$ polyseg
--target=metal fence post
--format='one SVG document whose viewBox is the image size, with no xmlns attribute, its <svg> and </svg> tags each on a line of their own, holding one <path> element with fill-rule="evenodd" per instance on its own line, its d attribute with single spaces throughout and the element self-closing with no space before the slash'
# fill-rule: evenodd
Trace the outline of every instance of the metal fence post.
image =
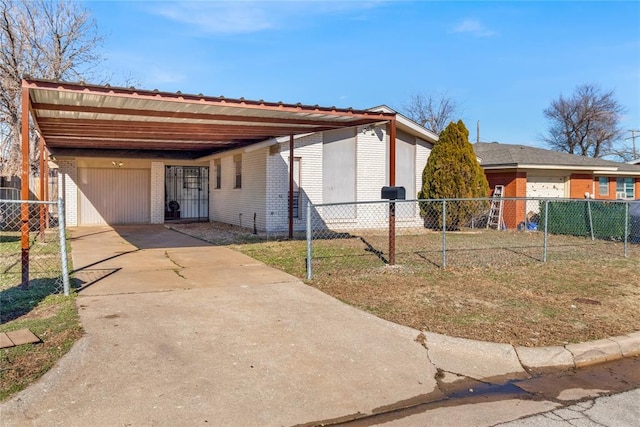
<svg viewBox="0 0 640 427">
<path fill-rule="evenodd" d="M 589 199 L 587 202 L 588 216 L 590 229 L 591 239 L 592 241 L 595 240 L 594 235 L 593 222 L 592 217 L 591 202 Z"/>
<path fill-rule="evenodd" d="M 70 285 L 68 267 L 67 261 L 66 238 L 65 217 L 64 200 L 61 198 L 58 199 L 58 221 L 59 235 L 61 259 L 62 276 L 64 296 L 70 296 Z"/>
<path fill-rule="evenodd" d="M 312 233 L 311 224 L 312 226 L 311 217 L 311 203 L 308 199 L 307 203 L 306 234 L 306 241 L 307 239 L 306 246 L 307 254 L 306 259 L 307 275 L 307 279 L 310 280 L 312 279 Z"/>
<path fill-rule="evenodd" d="M 543 262 L 547 262 L 547 255 L 548 235 L 548 231 L 549 203 L 549 199 L 545 200 L 545 201 L 544 232 L 544 237 L 543 258 Z"/>
<path fill-rule="evenodd" d="M 624 258 L 628 257 L 628 236 L 629 232 L 628 228 L 629 224 L 629 210 L 630 202 L 625 202 L 625 215 L 624 222 L 625 220 L 624 229 Z"/>
<path fill-rule="evenodd" d="M 446 200 L 442 200 L 442 213 L 443 217 L 442 224 L 443 230 L 442 251 L 442 268 L 446 268 L 447 263 L 446 252 L 446 231 L 447 223 L 446 218 L 447 214 L 446 205 Z"/>
</svg>

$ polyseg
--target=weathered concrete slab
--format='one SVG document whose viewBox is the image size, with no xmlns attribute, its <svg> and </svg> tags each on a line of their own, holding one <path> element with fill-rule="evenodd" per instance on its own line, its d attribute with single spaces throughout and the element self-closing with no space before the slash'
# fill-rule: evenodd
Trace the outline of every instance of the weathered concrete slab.
<svg viewBox="0 0 640 427">
<path fill-rule="evenodd" d="M 443 335 L 425 332 L 426 340 L 430 359 L 439 369 L 476 379 L 486 379 L 503 377 L 508 375 L 513 378 L 523 378 L 528 376 L 519 361 L 515 349 L 509 344 L 500 344 L 450 337 Z"/>
<path fill-rule="evenodd" d="M 263 265 L 242 266 L 242 274 L 238 274 L 238 270 L 239 266 L 232 266 L 221 265 L 211 268 L 198 267 L 196 268 L 187 268 L 180 271 L 180 275 L 186 279 L 192 287 L 227 286 L 252 285 L 271 284 L 276 283 L 298 281 L 295 277 L 276 269 Z"/>
<path fill-rule="evenodd" d="M 308 286 L 297 282 L 243 287 L 225 286 L 161 293 L 79 297 L 80 311 L 86 336 L 65 358 L 66 365 L 47 374 L 42 380 L 2 406 L 3 422 L 30 419 L 36 425 L 192 425 L 199 424 L 252 426 L 291 425 L 329 419 L 359 412 L 370 413 L 375 409 L 436 391 L 435 371 L 424 348 L 414 340 L 418 332 L 380 319 L 346 305 Z M 436 392 L 433 399 L 444 397 Z"/>
<path fill-rule="evenodd" d="M 603 339 L 601 340 L 591 341 L 583 343 L 573 344 L 566 345 L 566 349 L 572 353 L 576 367 L 587 366 L 608 361 L 616 360 L 622 358 L 622 355 L 620 347 L 617 342 L 610 339 Z"/>
<path fill-rule="evenodd" d="M 40 338 L 39 338 L 28 329 L 21 329 L 19 330 L 6 332 L 7 337 L 12 341 L 15 346 L 26 344 L 35 343 L 40 342 Z"/>
<path fill-rule="evenodd" d="M 153 237 L 133 236 L 131 229 L 128 239 L 153 248 L 136 251 L 136 262 L 127 262 L 128 252 L 111 259 L 107 250 L 91 250 L 101 245 L 87 236 L 72 243 L 73 251 L 88 250 L 80 258 L 97 270 L 104 264 L 120 269 L 81 291 L 77 300 L 85 335 L 62 361 L 35 384 L 0 406 L 3 425 L 20 425 L 27 419 L 31 425 L 237 425 L 247 426 L 292 425 L 364 413 L 416 399 L 423 401 L 445 398 L 437 389 L 434 367 L 425 348 L 415 341 L 418 331 L 379 319 L 345 304 L 277 270 L 239 256 L 226 247 L 214 250 L 198 241 L 187 248 L 168 248 L 165 252 L 185 264 L 174 269 L 149 270 L 143 266 L 145 254 L 165 253 L 159 245 L 177 232 L 151 227 Z M 202 249 L 208 265 L 198 263 L 194 247 Z M 113 248 L 118 248 L 114 234 L 102 233 Z"/>
<path fill-rule="evenodd" d="M 81 290 L 80 295 L 88 296 L 101 295 L 130 294 L 135 293 L 158 292 L 192 288 L 194 286 L 178 274 L 178 269 L 174 270 L 138 271 L 119 270 Z"/>
<path fill-rule="evenodd" d="M 265 265 L 257 260 L 227 247 L 215 246 L 208 247 L 169 249 L 166 250 L 168 256 L 174 263 L 183 267 L 206 267 L 210 268 L 212 260 L 221 265 L 228 266 L 242 266 Z"/>
<path fill-rule="evenodd" d="M 0 348 L 6 348 L 13 347 L 14 345 L 13 341 L 10 340 L 6 333 L 2 332 L 1 334 L 0 332 Z"/>
<path fill-rule="evenodd" d="M 521 363 L 525 368 L 533 370 L 539 370 L 549 368 L 565 369 L 574 367 L 573 354 L 561 346 L 537 347 L 527 347 L 517 346 L 515 349 Z"/>
<path fill-rule="evenodd" d="M 621 353 L 623 357 L 631 357 L 640 355 L 640 332 L 635 332 L 623 336 L 619 336 L 610 338 L 610 339 L 618 344 L 620 348 Z"/>
</svg>

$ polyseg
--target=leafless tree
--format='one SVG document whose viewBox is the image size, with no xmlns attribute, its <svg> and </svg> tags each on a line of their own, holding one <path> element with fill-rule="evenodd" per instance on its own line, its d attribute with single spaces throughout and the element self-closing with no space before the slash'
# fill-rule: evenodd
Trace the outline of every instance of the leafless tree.
<svg viewBox="0 0 640 427">
<path fill-rule="evenodd" d="M 102 59 L 98 49 L 102 41 L 95 22 L 79 2 L 64 0 L 0 0 L 0 159 L 0 175 L 10 176 L 20 171 L 21 81 L 24 76 L 46 79 L 79 81 L 83 78 L 93 78 Z M 37 160 L 37 150 L 31 149 L 34 156 L 30 159 L 33 165 Z M 31 140 L 32 148 L 37 142 L 34 136 Z"/>
<path fill-rule="evenodd" d="M 416 93 L 411 96 L 408 103 L 403 108 L 405 114 L 410 118 L 438 135 L 444 130 L 449 123 L 459 118 L 459 105 L 454 99 L 446 95 L 434 95 L 422 93 Z"/>
<path fill-rule="evenodd" d="M 566 98 L 561 95 L 558 99 L 552 101 L 551 105 L 544 111 L 544 115 L 550 122 L 548 134 L 541 137 L 552 149 L 573 154 L 598 158 L 620 152 L 620 148 L 615 146 L 622 136 L 622 131 L 619 127 L 620 116 L 626 111 L 617 101 L 613 90 L 604 93 L 597 85 L 585 84 L 577 87 L 572 95 Z"/>
</svg>

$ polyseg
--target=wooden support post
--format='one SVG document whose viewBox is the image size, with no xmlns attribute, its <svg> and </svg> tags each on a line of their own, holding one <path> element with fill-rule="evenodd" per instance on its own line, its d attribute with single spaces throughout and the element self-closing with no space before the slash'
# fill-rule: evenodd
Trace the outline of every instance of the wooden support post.
<svg viewBox="0 0 640 427">
<path fill-rule="evenodd" d="M 21 266 L 22 270 L 21 281 L 21 286 L 25 288 L 29 287 L 29 206 L 28 202 L 29 196 L 29 104 L 29 91 L 27 87 L 22 87 L 21 112 L 21 139 L 22 149 L 21 153 L 22 157 L 21 168 L 21 198 L 23 202 L 21 205 Z"/>
<path fill-rule="evenodd" d="M 389 123 L 389 185 L 393 187 L 396 185 L 396 121 L 394 117 Z M 396 251 L 395 246 L 396 234 L 395 225 L 396 227 L 395 206 L 395 202 L 390 202 L 389 207 L 389 265 L 395 265 L 395 259 Z"/>
<path fill-rule="evenodd" d="M 288 235 L 289 239 L 293 239 L 293 202 L 294 180 L 294 136 L 290 134 L 289 145 L 289 186 L 288 209 Z"/>
</svg>

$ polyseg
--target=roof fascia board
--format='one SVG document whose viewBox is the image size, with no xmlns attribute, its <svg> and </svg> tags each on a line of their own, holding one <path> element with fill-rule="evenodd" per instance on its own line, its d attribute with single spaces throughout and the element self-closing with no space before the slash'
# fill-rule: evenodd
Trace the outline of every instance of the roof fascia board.
<svg viewBox="0 0 640 427">
<path fill-rule="evenodd" d="M 428 142 L 433 143 L 437 142 L 439 138 L 438 135 L 422 126 L 409 118 L 385 105 L 382 105 L 369 109 L 369 111 L 378 111 L 388 113 L 396 113 L 396 123 L 406 131 L 420 137 Z"/>
<path fill-rule="evenodd" d="M 616 167 L 610 167 L 610 168 L 598 166 L 599 167 L 579 166 L 551 165 L 538 165 L 526 164 L 508 163 L 503 164 L 481 165 L 484 169 L 491 170 L 507 168 L 527 169 L 538 170 L 565 170 L 572 171 L 570 170 L 581 171 L 588 171 L 592 172 L 599 171 L 608 171 L 613 172 L 619 169 Z"/>
<path fill-rule="evenodd" d="M 523 164 L 519 164 L 517 168 L 524 169 L 534 169 L 541 170 L 539 169 L 558 170 L 566 170 L 589 171 L 599 170 L 608 171 L 615 171 L 619 168 L 615 167 L 589 166 L 554 165 L 539 165 Z"/>
</svg>

